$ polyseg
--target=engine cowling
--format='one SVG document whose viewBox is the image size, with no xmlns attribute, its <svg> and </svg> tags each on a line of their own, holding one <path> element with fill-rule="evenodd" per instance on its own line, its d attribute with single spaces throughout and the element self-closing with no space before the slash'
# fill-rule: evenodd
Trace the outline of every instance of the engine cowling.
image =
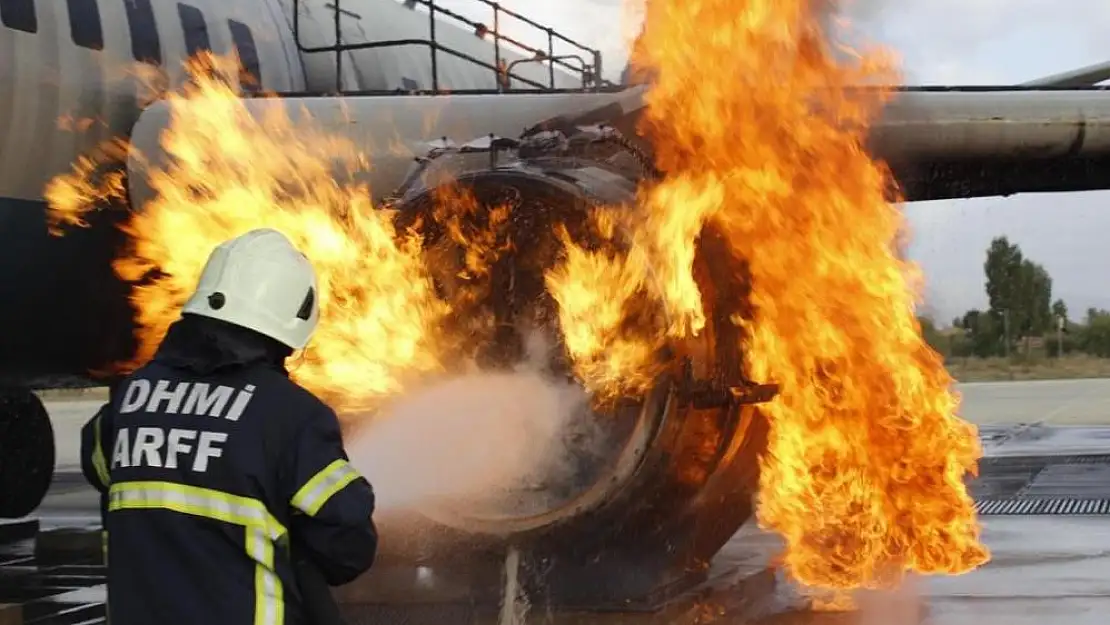
<svg viewBox="0 0 1110 625">
<path fill-rule="evenodd" d="M 497 592 L 500 561 L 509 546 L 520 549 L 536 571 L 545 570 L 532 586 L 554 603 L 567 605 L 640 600 L 659 587 L 699 571 L 750 516 L 766 426 L 755 405 L 771 397 L 777 389 L 748 382 L 743 370 L 740 328 L 731 320 L 734 315 L 747 316 L 743 261 L 733 257 L 719 233 L 708 227 L 700 239 L 694 269 L 709 317 L 708 327 L 695 338 L 671 342 L 658 354 L 660 371 L 649 391 L 596 407 L 578 416 L 603 430 L 603 447 L 576 450 L 575 469 L 538 488 L 521 488 L 512 498 L 491 500 L 488 506 L 444 506 L 421 511 L 426 532 L 412 532 L 413 519 L 397 520 L 398 538 L 391 537 L 381 562 L 455 569 L 451 584 L 466 586 L 468 598 Z M 556 345 L 561 341 L 555 302 L 545 288 L 544 273 L 557 262 L 564 247 L 554 232 L 561 225 L 577 243 L 590 246 L 622 244 L 597 240 L 589 229 L 593 213 L 603 207 L 633 206 L 637 187 L 655 176 L 649 157 L 610 127 L 539 130 L 522 140 L 485 139 L 462 147 L 442 146 L 420 164 L 390 201 L 403 225 L 420 221 L 437 286 L 448 293 L 465 260 L 465 248 L 436 214 L 447 197 L 470 198 L 471 204 L 462 214 L 477 229 L 485 228 L 495 206 L 513 205 L 505 229 L 512 245 L 490 266 L 480 298 L 460 312 L 458 323 L 478 317 L 494 319 L 479 358 L 485 368 L 509 367 L 521 360 L 528 338 L 520 327 L 538 328 Z M 348 603 L 376 603 L 388 563 L 342 590 L 341 597 Z M 545 367 L 549 374 L 572 377 L 564 350 L 557 348 Z M 382 519 L 383 535 L 390 532 L 390 519 Z M 445 294 L 458 302 L 458 293 Z"/>
</svg>

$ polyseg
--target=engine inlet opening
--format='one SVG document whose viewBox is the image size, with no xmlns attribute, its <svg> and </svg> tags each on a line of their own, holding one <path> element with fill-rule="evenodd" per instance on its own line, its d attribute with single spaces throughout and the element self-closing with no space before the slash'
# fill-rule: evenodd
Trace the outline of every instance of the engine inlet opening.
<svg viewBox="0 0 1110 625">
<path fill-rule="evenodd" d="M 559 326 L 557 304 L 545 286 L 545 273 L 560 260 L 564 245 L 555 232 L 562 227 L 574 242 L 595 249 L 617 244 L 600 236 L 590 218 L 597 205 L 576 183 L 572 171 L 547 168 L 486 170 L 459 176 L 447 184 L 422 188 L 398 204 L 401 227 L 419 223 L 423 233 L 427 264 L 440 295 L 453 306 L 451 335 L 462 337 L 455 357 L 487 371 L 529 370 L 559 382 L 576 383 Z M 466 517 L 493 527 L 505 522 L 515 527 L 547 525 L 555 518 L 583 510 L 582 498 L 598 484 L 608 481 L 631 451 L 643 450 L 637 439 L 643 436 L 643 413 L 650 402 L 643 397 L 631 397 L 601 405 L 591 401 L 581 386 L 582 399 L 570 420 L 559 456 L 549 460 L 560 469 L 539 473 L 545 477 L 533 483 L 522 484 L 514 493 L 493 495 L 476 513 L 474 502 L 468 499 Z"/>
<path fill-rule="evenodd" d="M 527 368 L 586 390 L 577 380 L 560 325 L 559 304 L 548 290 L 545 275 L 566 259 L 566 240 L 590 252 L 621 256 L 629 252 L 625 234 L 611 228 L 613 220 L 597 219 L 606 211 L 636 210 L 636 187 L 653 176 L 643 157 L 622 142 L 586 133 L 584 143 L 540 142 L 542 149 L 492 159 L 489 153 L 445 153 L 420 164 L 392 202 L 401 228 L 413 227 L 422 233 L 426 262 L 440 296 L 452 306 L 449 335 L 460 338 L 452 351 L 458 365 L 497 371 Z M 679 371 L 695 382 L 695 396 L 727 397 L 729 388 L 745 380 L 741 358 L 742 332 L 736 318 L 752 319 L 747 306 L 744 262 L 733 257 L 714 225 L 708 225 L 698 240 L 693 269 L 708 317 L 708 326 L 696 336 L 657 345 L 666 321 L 661 304 L 646 292 L 626 297 L 618 333 L 639 343 L 637 332 L 649 332 L 655 360 L 649 363 L 647 390 L 614 400 L 583 402 L 573 417 L 562 456 L 551 459 L 561 470 L 480 503 L 446 504 L 426 514 L 438 523 L 468 532 L 505 536 L 547 532 L 588 514 L 618 514 L 612 507 L 631 495 L 644 501 L 698 492 L 742 435 L 732 405 L 690 401 Z M 671 475 L 672 486 L 650 495 L 640 490 L 661 475 Z"/>
</svg>

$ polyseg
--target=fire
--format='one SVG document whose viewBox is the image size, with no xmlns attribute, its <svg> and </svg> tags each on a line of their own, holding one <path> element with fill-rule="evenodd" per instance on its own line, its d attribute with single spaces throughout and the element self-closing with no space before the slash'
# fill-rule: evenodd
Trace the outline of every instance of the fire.
<svg viewBox="0 0 1110 625">
<path fill-rule="evenodd" d="M 888 174 L 862 147 L 865 131 L 886 98 L 882 89 L 849 89 L 854 85 L 891 84 L 895 76 L 886 57 L 875 53 L 841 60 L 829 48 L 815 2 L 804 0 L 648 0 L 636 64 L 654 76 L 644 126 L 667 178 L 642 194 L 648 217 L 639 221 L 658 271 L 664 275 L 673 332 L 696 331 L 705 317 L 688 276 L 696 238 L 703 225 L 725 232 L 735 255 L 749 265 L 754 313 L 742 348 L 750 377 L 780 383 L 782 394 L 765 409 L 771 425 L 769 447 L 763 461 L 758 512 L 761 525 L 785 537 L 784 567 L 795 579 L 807 585 L 841 590 L 896 582 L 904 572 L 961 574 L 988 560 L 963 476 L 976 470 L 981 451 L 975 428 L 957 417 L 958 401 L 940 357 L 925 344 L 914 316 L 915 295 L 908 281 L 914 270 L 893 249 L 903 225 L 899 208 L 887 200 Z"/>
<path fill-rule="evenodd" d="M 225 79 L 228 61 L 204 58 L 189 65 L 194 82 L 179 93 L 166 93 L 172 111 L 171 130 L 161 138 L 168 162 L 145 164 L 155 199 L 133 215 L 125 227 L 132 244 L 113 266 L 121 278 L 136 285 L 132 299 L 137 315 L 139 352 L 120 368 L 129 369 L 148 361 L 194 286 L 209 252 L 220 242 L 263 225 L 283 232 L 312 260 L 319 276 L 321 317 L 318 331 L 304 353 L 292 360 L 295 379 L 329 399 L 338 410 L 372 407 L 376 401 L 400 391 L 414 377 L 442 369 L 445 344 L 436 333 L 451 308 L 435 294 L 421 258 L 421 239 L 415 234 L 396 230 L 392 213 L 371 206 L 367 189 L 359 184 L 337 185 L 336 180 L 369 165 L 351 142 L 319 132 L 309 120 L 290 120 L 278 104 L 261 120 L 251 116 Z M 55 225 L 82 225 L 84 214 L 123 196 L 123 187 L 114 173 L 97 182 L 91 172 L 123 151 L 114 142 L 104 154 L 79 160 L 71 173 L 51 181 L 46 193 Z M 132 159 L 143 157 L 131 149 Z"/>
<path fill-rule="evenodd" d="M 659 369 L 653 363 L 655 353 L 662 347 L 663 337 L 652 323 L 636 326 L 629 323 L 629 305 L 642 295 L 648 282 L 647 264 L 638 247 L 622 254 L 611 248 L 591 250 L 573 240 L 564 227 L 555 231 L 565 249 L 565 259 L 545 274 L 546 287 L 558 304 L 560 325 L 565 346 L 577 378 L 597 397 L 607 399 L 623 395 L 633 395 L 647 389 Z M 602 210 L 594 216 L 601 237 L 610 243 L 617 238 L 617 229 L 629 227 L 616 211 Z"/>
<path fill-rule="evenodd" d="M 664 345 L 703 332 L 708 320 L 693 268 L 698 238 L 707 227 L 723 234 L 750 277 L 752 320 L 735 319 L 747 336 L 736 348 L 753 380 L 779 382 L 782 394 L 764 409 L 772 428 L 762 470 L 758 515 L 763 526 L 784 536 L 783 565 L 804 585 L 836 590 L 896 582 L 905 571 L 959 574 L 988 560 L 964 480 L 981 454 L 975 428 L 956 417 L 959 402 L 939 356 L 925 344 L 914 316 L 913 268 L 894 251 L 904 224 L 897 206 L 888 201 L 889 175 L 862 147 L 866 129 L 885 101 L 883 89 L 848 89 L 859 84 L 888 84 L 894 76 L 882 55 L 856 55 L 849 62 L 831 53 L 812 0 L 651 0 L 644 9 L 645 30 L 635 61 L 654 78 L 643 125 L 665 177 L 640 189 L 634 206 L 597 211 L 593 226 L 606 245 L 591 248 L 555 227 L 566 256 L 544 276 L 556 304 L 565 347 L 576 376 L 598 397 L 646 389 L 660 369 L 657 354 Z M 262 120 L 251 116 L 222 77 L 193 64 L 194 85 L 167 97 L 174 115 L 163 142 L 168 162 L 145 164 L 156 197 L 126 224 L 132 245 L 114 265 L 121 278 L 138 285 L 133 294 L 141 348 L 129 367 L 148 359 L 192 288 L 208 253 L 218 242 L 263 225 L 281 230 L 306 252 L 321 276 L 321 327 L 293 370 L 296 379 L 341 410 L 374 406 L 424 377 L 453 367 L 462 343 L 489 336 L 491 318 L 469 315 L 484 296 L 489 267 L 513 244 L 503 237 L 513 206 L 483 207 L 481 219 L 472 197 L 450 193 L 438 200 L 453 209 L 428 215 L 463 258 L 440 264 L 424 247 L 427 223 L 401 227 L 393 212 L 372 206 L 352 173 L 370 165 L 350 142 L 321 133 L 307 118 L 291 121 L 278 104 Z M 87 211 L 123 193 L 118 175 L 96 183 L 94 162 L 85 158 L 47 190 L 57 224 L 79 224 Z M 435 276 L 445 294 L 433 288 L 432 265 L 447 265 L 454 277 Z"/>
</svg>

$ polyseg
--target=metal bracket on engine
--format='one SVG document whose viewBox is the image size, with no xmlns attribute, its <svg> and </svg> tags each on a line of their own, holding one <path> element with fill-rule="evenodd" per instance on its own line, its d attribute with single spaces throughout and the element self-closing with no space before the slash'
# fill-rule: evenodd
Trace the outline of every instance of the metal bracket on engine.
<svg viewBox="0 0 1110 625">
<path fill-rule="evenodd" d="M 426 143 L 430 149 L 424 156 L 419 156 L 415 159 L 420 165 L 424 165 L 445 154 L 459 154 L 490 153 L 490 167 L 496 166 L 497 155 L 501 152 L 520 148 L 521 142 L 515 139 L 497 136 L 491 133 L 471 140 L 459 145 L 447 137 Z"/>
<path fill-rule="evenodd" d="M 533 129 L 522 135 L 520 143 L 521 156 L 526 158 L 535 154 L 566 154 L 573 148 L 592 143 L 620 140 L 624 138 L 616 128 L 603 124 L 596 124 L 587 126 L 578 126 L 567 128 L 543 129 Z"/>
<path fill-rule="evenodd" d="M 428 150 L 425 154 L 414 158 L 419 170 L 441 156 L 452 154 L 488 153 L 490 157 L 490 168 L 497 167 L 499 154 L 515 150 L 517 156 L 524 159 L 547 156 L 564 156 L 576 153 L 583 153 L 588 146 L 599 144 L 616 144 L 635 156 L 646 175 L 654 178 L 660 176 L 651 159 L 639 148 L 632 143 L 614 126 L 604 123 L 586 125 L 563 125 L 552 127 L 539 126 L 528 129 L 517 139 L 502 137 L 491 134 L 475 138 L 460 145 L 446 137 L 426 143 Z"/>
<path fill-rule="evenodd" d="M 694 378 L 692 362 L 688 357 L 683 360 L 681 375 L 678 386 L 678 398 L 681 404 L 698 409 L 706 409 L 729 408 L 741 405 L 768 403 L 778 395 L 780 388 L 778 384 L 761 384 L 743 378 L 736 383 L 723 380 L 698 380 Z"/>
<path fill-rule="evenodd" d="M 614 127 L 603 124 L 544 130 L 536 129 L 527 132 L 518 139 L 502 137 L 491 134 L 475 138 L 460 145 L 447 137 L 427 142 L 428 152 L 423 156 L 416 157 L 417 162 L 427 162 L 445 154 L 459 154 L 519 150 L 522 157 L 526 158 L 536 154 L 555 155 L 565 154 L 574 147 L 585 144 L 623 139 L 623 135 Z"/>
</svg>

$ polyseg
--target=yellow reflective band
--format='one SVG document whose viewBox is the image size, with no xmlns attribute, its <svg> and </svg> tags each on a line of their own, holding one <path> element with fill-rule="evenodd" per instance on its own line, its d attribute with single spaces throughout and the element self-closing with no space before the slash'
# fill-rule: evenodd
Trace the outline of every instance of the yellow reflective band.
<svg viewBox="0 0 1110 625">
<path fill-rule="evenodd" d="M 284 611 L 283 588 L 280 580 L 274 571 L 274 544 L 260 528 L 246 527 L 245 542 L 248 554 L 256 561 L 255 574 L 255 625 L 276 625 L 284 622 Z"/>
<path fill-rule="evenodd" d="M 255 625 L 280 625 L 284 620 L 283 586 L 276 573 L 274 558 L 274 542 L 286 535 L 286 529 L 268 511 L 261 501 L 209 489 L 166 482 L 146 481 L 112 484 L 109 494 L 109 510 L 138 509 L 160 509 L 198 516 L 241 526 L 245 529 L 244 541 L 247 553 L 255 562 Z"/>
<path fill-rule="evenodd" d="M 317 473 L 303 486 L 294 495 L 291 502 L 294 507 L 311 516 L 316 515 L 330 498 L 349 484 L 361 476 L 346 460 L 338 459 Z"/>
<path fill-rule="evenodd" d="M 157 481 L 137 481 L 112 484 L 109 493 L 109 510 L 134 509 L 165 509 L 221 521 L 237 525 L 263 528 L 269 537 L 275 540 L 287 532 L 284 526 L 272 516 L 261 501 L 210 489 Z"/>
<path fill-rule="evenodd" d="M 101 533 L 102 539 L 102 552 L 103 560 L 102 564 L 106 567 L 108 566 L 108 544 L 109 536 L 108 531 L 102 529 Z M 105 612 L 108 613 L 108 598 L 105 596 Z M 110 623 L 107 619 L 105 622 Z"/>
<path fill-rule="evenodd" d="M 101 441 L 101 425 L 102 417 L 98 415 L 94 421 L 94 450 L 92 456 L 92 462 L 102 486 L 106 488 L 110 485 L 110 476 L 105 458 Z"/>
</svg>

